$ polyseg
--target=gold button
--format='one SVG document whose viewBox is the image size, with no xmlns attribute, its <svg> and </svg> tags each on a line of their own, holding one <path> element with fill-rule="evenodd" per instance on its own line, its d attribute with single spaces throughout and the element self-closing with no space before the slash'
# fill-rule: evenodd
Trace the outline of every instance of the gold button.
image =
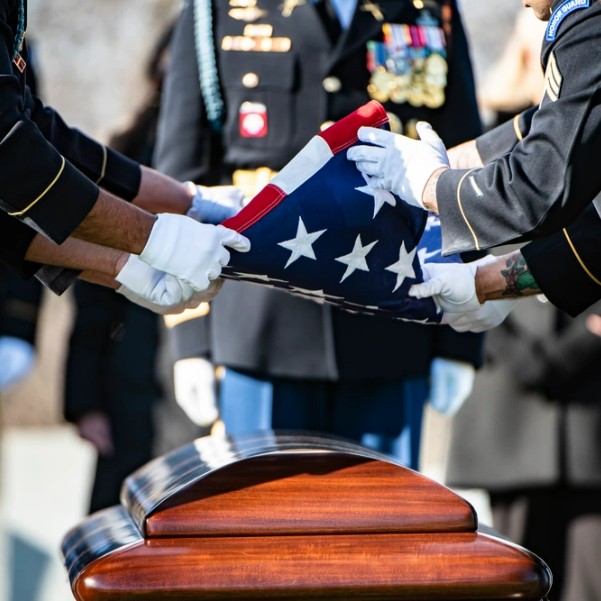
<svg viewBox="0 0 601 601">
<path fill-rule="evenodd" d="M 334 124 L 334 121 L 330 120 L 323 122 L 320 126 L 320 131 L 324 131 L 325 130 L 329 127 Z"/>
<path fill-rule="evenodd" d="M 244 87 L 249 88 L 254 88 L 258 86 L 259 82 L 259 77 L 256 73 L 248 72 L 242 78 L 242 83 Z"/>
<path fill-rule="evenodd" d="M 333 76 L 328 76 L 323 80 L 322 84 L 325 91 L 329 93 L 335 93 L 339 92 L 342 86 L 341 81 L 337 77 Z"/>
</svg>

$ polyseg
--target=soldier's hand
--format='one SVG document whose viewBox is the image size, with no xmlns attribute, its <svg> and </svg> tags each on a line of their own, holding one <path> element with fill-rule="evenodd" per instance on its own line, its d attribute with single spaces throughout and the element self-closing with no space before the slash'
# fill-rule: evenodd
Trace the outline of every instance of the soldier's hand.
<svg viewBox="0 0 601 601">
<path fill-rule="evenodd" d="M 467 263 L 425 263 L 422 267 L 424 282 L 419 284 L 414 284 L 409 291 L 409 296 L 416 298 L 432 298 L 441 312 L 464 313 L 480 309 L 482 305 L 477 298 L 475 277 L 478 267 L 496 260 L 494 256 L 488 255 L 482 259 Z"/>
<path fill-rule="evenodd" d="M 242 252 L 250 251 L 250 241 L 239 233 L 225 227 L 199 223 L 187 216 L 164 213 L 159 214 L 140 257 L 145 262 L 156 269 L 176 276 L 178 280 L 187 284 L 195 291 L 202 291 L 207 289 L 212 281 L 219 277 L 223 266 L 228 264 L 230 257 L 229 248 Z"/>
<path fill-rule="evenodd" d="M 396 194 L 412 206 L 424 208 L 423 197 L 426 185 L 432 175 L 441 168 L 449 169 L 449 161 L 445 147 L 441 139 L 427 122 L 419 122 L 416 127 L 420 140 L 414 139 L 377 128 L 363 126 L 358 129 L 358 139 L 369 144 L 351 147 L 347 152 L 347 158 L 356 162 L 357 169 L 371 178 L 370 185 L 374 187 L 388 190 Z"/>
<path fill-rule="evenodd" d="M 191 182 L 187 183 L 193 193 L 192 204 L 186 215 L 200 222 L 217 225 L 226 219 L 236 214 L 243 207 L 244 196 L 241 190 L 235 186 L 218 186 L 208 187 L 196 185 Z"/>
<path fill-rule="evenodd" d="M 176 401 L 191 421 L 200 427 L 208 427 L 218 419 L 218 412 L 215 385 L 215 368 L 209 361 L 200 357 L 192 357 L 184 359 L 180 359 L 174 363 L 174 394 Z"/>
<path fill-rule="evenodd" d="M 122 294 L 131 301 L 150 309 L 155 312 L 164 314 L 172 312 L 180 312 L 193 305 L 188 303 L 192 298 L 195 291 L 191 286 L 172 275 L 156 270 L 135 255 L 129 255 L 128 259 L 115 278 L 121 286 L 117 289 L 118 293 Z"/>
<path fill-rule="evenodd" d="M 514 309 L 521 299 L 505 299 L 503 300 L 491 300 L 484 302 L 478 310 L 462 313 L 445 313 L 442 318 L 441 323 L 448 325 L 458 332 L 471 332 L 478 333 L 486 331 L 501 324 L 508 315 Z"/>
</svg>

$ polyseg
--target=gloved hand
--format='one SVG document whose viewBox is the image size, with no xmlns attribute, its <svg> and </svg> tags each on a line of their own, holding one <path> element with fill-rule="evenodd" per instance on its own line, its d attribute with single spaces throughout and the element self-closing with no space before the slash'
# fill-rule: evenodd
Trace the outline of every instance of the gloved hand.
<svg viewBox="0 0 601 601">
<path fill-rule="evenodd" d="M 204 291 L 198 292 L 193 292 L 192 296 L 187 300 L 177 304 L 163 306 L 159 304 L 154 303 L 143 297 L 138 295 L 123 285 L 122 285 L 115 291 L 121 294 L 130 301 L 155 313 L 162 315 L 169 315 L 182 313 L 185 309 L 195 309 L 200 303 L 211 301 L 218 293 L 223 285 L 224 280 L 220 278 L 211 282 L 209 288 Z"/>
<path fill-rule="evenodd" d="M 238 187 L 232 186 L 218 186 L 208 187 L 196 185 L 191 182 L 186 182 L 194 194 L 191 206 L 186 215 L 200 222 L 217 225 L 226 219 L 236 214 L 243 207 L 244 196 L 242 192 Z"/>
<path fill-rule="evenodd" d="M 458 332 L 472 332 L 476 333 L 483 332 L 499 325 L 515 307 L 519 303 L 521 299 L 506 299 L 502 300 L 490 300 L 483 303 L 479 309 L 465 313 L 444 313 L 441 322 L 448 325 Z"/>
<path fill-rule="evenodd" d="M 196 291 L 202 291 L 208 288 L 211 281 L 217 279 L 221 273 L 221 269 L 229 262 L 230 254 L 226 247 L 232 248 L 240 252 L 247 252 L 250 248 L 250 241 L 239 233 L 225 227 L 199 223 L 186 216 L 164 213 L 159 215 L 140 257 L 145 262 L 156 269 L 175 276 Z"/>
<path fill-rule="evenodd" d="M 447 417 L 451 417 L 456 414 L 472 391 L 475 375 L 475 369 L 471 364 L 459 361 L 442 358 L 434 358 L 431 364 L 430 375 L 430 389 L 429 402 L 434 409 Z"/>
<path fill-rule="evenodd" d="M 199 357 L 178 360 L 174 364 L 174 393 L 176 401 L 191 421 L 201 427 L 208 427 L 218 419 L 218 413 L 215 386 L 215 375 L 213 365 L 208 361 Z"/>
<path fill-rule="evenodd" d="M 0 393 L 4 392 L 14 385 L 28 374 L 31 370 L 35 361 L 35 348 L 28 342 L 20 338 L 9 336 L 0 336 Z"/>
<path fill-rule="evenodd" d="M 464 313 L 479 310 L 482 306 L 477 297 L 475 278 L 478 267 L 494 262 L 496 258 L 492 255 L 487 255 L 481 259 L 467 263 L 423 263 L 422 268 L 424 283 L 414 284 L 409 290 L 408 295 L 415 298 L 432 298 L 440 311 L 453 313 Z"/>
<path fill-rule="evenodd" d="M 427 122 L 420 121 L 416 127 L 420 140 L 416 140 L 377 128 L 363 126 L 358 129 L 358 139 L 375 146 L 363 145 L 351 147 L 347 152 L 348 159 L 356 162 L 357 167 L 364 175 L 373 176 L 369 184 L 373 187 L 388 190 L 396 194 L 409 204 L 424 209 L 423 193 L 427 183 L 434 172 L 441 168 L 449 168 L 449 161 L 445 146 L 440 138 Z"/>
<path fill-rule="evenodd" d="M 190 285 L 169 274 L 156 270 L 142 260 L 136 255 L 130 254 L 125 264 L 115 278 L 122 286 L 116 290 L 132 301 L 156 312 L 168 311 L 172 308 L 177 309 L 183 305 L 182 310 L 187 307 L 186 302 L 192 298 L 194 291 Z"/>
</svg>

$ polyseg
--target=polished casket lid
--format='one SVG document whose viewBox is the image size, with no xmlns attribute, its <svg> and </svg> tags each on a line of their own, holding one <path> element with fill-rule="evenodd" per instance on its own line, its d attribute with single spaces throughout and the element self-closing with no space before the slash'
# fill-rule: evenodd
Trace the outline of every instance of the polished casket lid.
<svg viewBox="0 0 601 601">
<path fill-rule="evenodd" d="M 398 465 L 388 457 L 343 440 L 324 435 L 266 432 L 233 437 L 205 437 L 148 463 L 124 481 L 121 505 L 93 514 L 65 536 L 62 548 L 74 594 L 79 601 L 179 599 L 448 599 L 463 600 L 542 599 L 550 588 L 551 574 L 543 561 L 528 551 L 477 525 L 476 515 L 470 504 L 451 490 L 414 471 Z"/>
</svg>

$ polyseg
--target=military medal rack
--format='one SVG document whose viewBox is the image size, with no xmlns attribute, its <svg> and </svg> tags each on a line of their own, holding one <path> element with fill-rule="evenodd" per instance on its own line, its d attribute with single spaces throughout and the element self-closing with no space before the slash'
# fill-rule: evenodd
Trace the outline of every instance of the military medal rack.
<svg viewBox="0 0 601 601">
<path fill-rule="evenodd" d="M 170 600 L 355 600 L 542 600 L 552 585 L 549 569 L 539 557 L 485 529 L 479 529 L 473 506 L 449 489 L 372 451 L 340 439 L 302 434 L 265 432 L 241 437 L 205 437 L 149 463 L 126 479 L 122 492 L 122 504 L 91 515 L 64 537 L 62 549 L 73 592 L 78 601 Z"/>
</svg>

